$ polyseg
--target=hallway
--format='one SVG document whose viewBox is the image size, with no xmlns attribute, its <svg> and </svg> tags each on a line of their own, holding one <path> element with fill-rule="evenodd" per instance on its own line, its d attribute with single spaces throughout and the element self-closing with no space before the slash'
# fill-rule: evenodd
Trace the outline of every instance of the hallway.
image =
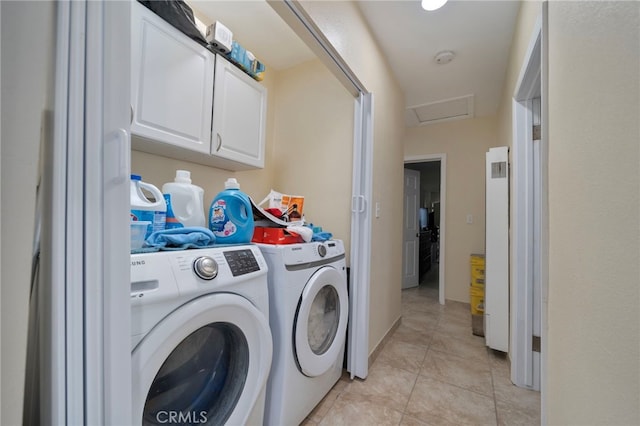
<svg viewBox="0 0 640 426">
<path fill-rule="evenodd" d="M 509 380 L 509 362 L 504 354 L 487 349 L 484 344 L 484 338 L 471 335 L 469 304 L 449 301 L 444 307 L 438 304 L 437 263 L 423 278 L 420 287 L 404 290 L 402 294 L 402 321 L 370 367 L 368 379 L 350 381 L 346 374 L 306 419 L 303 425 L 540 425 L 540 393 L 515 387 Z"/>
</svg>

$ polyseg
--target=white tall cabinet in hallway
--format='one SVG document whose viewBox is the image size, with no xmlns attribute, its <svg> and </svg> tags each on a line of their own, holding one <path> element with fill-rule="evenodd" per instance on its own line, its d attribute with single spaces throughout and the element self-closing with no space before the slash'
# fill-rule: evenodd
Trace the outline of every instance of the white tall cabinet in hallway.
<svg viewBox="0 0 640 426">
<path fill-rule="evenodd" d="M 509 282 L 508 278 L 509 266 L 509 240 L 508 229 L 509 193 L 508 147 L 499 147 L 490 149 L 486 156 L 486 199 L 485 296 L 485 331 L 486 343 L 490 348 L 505 352 L 509 351 Z"/>
</svg>

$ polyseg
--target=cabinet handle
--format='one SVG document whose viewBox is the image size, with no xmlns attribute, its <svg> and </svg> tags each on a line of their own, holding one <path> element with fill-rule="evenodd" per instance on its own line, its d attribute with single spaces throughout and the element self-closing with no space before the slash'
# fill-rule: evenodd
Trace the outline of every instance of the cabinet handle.
<svg viewBox="0 0 640 426">
<path fill-rule="evenodd" d="M 130 105 L 130 124 L 132 124 L 134 116 L 134 112 L 133 107 L 134 106 Z"/>
<path fill-rule="evenodd" d="M 216 151 L 217 153 L 220 149 L 222 145 L 222 139 L 219 133 L 216 134 L 216 135 L 218 143 L 217 144 Z"/>
</svg>

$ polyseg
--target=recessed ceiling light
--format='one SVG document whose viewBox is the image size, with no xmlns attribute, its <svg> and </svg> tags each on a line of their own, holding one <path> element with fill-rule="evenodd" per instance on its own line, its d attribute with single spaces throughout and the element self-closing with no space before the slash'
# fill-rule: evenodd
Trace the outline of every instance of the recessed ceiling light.
<svg viewBox="0 0 640 426">
<path fill-rule="evenodd" d="M 448 1 L 446 0 L 422 0 L 421 5 L 424 10 L 430 11 L 434 11 L 442 7 Z"/>
<path fill-rule="evenodd" d="M 454 59 L 455 55 L 455 53 L 451 51 L 441 51 L 435 55 L 434 60 L 439 64 L 446 64 L 450 62 Z"/>
</svg>

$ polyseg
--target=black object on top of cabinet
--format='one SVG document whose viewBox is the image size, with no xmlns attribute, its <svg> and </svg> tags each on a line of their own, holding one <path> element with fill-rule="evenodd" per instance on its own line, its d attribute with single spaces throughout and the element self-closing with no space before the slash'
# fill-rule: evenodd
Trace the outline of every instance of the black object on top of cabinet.
<svg viewBox="0 0 640 426">
<path fill-rule="evenodd" d="M 208 44 L 196 26 L 192 9 L 182 0 L 137 0 L 142 4 L 149 9 L 186 35 L 206 47 Z"/>
</svg>

